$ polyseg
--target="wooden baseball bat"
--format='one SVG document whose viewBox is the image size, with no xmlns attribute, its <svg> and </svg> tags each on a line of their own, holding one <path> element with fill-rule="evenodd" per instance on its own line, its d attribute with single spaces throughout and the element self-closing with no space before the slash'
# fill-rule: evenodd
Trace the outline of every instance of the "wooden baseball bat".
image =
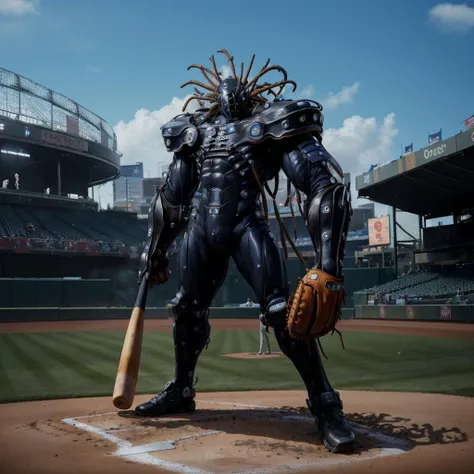
<svg viewBox="0 0 474 474">
<path fill-rule="evenodd" d="M 145 311 L 148 286 L 148 279 L 146 274 L 141 282 L 124 341 L 117 373 L 113 395 L 113 402 L 114 406 L 120 409 L 127 409 L 131 407 L 135 395 L 140 363 L 142 344 L 144 325 L 144 315 Z"/>
</svg>

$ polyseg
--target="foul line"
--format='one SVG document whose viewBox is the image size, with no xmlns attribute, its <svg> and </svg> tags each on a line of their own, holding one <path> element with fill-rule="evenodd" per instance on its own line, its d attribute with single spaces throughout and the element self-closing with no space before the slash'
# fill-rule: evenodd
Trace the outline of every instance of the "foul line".
<svg viewBox="0 0 474 474">
<path fill-rule="evenodd" d="M 106 413 L 80 416 L 73 418 L 63 418 L 63 422 L 81 430 L 97 435 L 117 445 L 117 449 L 112 455 L 137 463 L 155 466 L 166 470 L 183 474 L 217 474 L 212 471 L 206 471 L 187 465 L 165 460 L 149 453 L 176 449 L 177 443 L 187 440 L 210 436 L 216 436 L 220 434 L 226 434 L 226 432 L 217 430 L 211 431 L 204 431 L 195 435 L 185 436 L 171 440 L 135 446 L 130 442 L 109 433 L 108 431 L 77 420 L 98 417 L 118 413 L 115 411 Z M 236 474 L 276 474 L 286 472 L 296 472 L 313 467 L 320 469 L 336 465 L 341 465 L 383 457 L 403 454 L 409 446 L 406 441 L 377 432 L 373 432 L 354 422 L 350 423 L 356 432 L 383 443 L 390 443 L 393 447 L 380 448 L 380 452 L 374 456 L 366 457 L 345 457 L 329 458 L 316 462 L 312 461 L 305 463 L 232 471 Z M 264 406 L 241 403 L 198 400 L 202 403 L 258 409 L 263 409 L 270 412 L 281 411 L 281 408 L 273 408 Z M 279 418 L 283 420 L 297 420 L 315 422 L 312 417 L 300 415 L 290 415 Z"/>
</svg>

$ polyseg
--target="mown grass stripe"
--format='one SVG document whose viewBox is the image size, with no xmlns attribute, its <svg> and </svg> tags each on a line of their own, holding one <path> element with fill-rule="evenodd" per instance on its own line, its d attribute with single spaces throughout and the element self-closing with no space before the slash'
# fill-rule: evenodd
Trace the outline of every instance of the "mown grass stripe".
<svg viewBox="0 0 474 474">
<path fill-rule="evenodd" d="M 25 367 L 11 350 L 6 340 L 11 336 L 7 334 L 5 335 L 0 335 L 0 381 L 3 381 L 0 384 L 0 402 L 2 392 L 7 393 L 14 397 L 17 393 L 18 384 L 17 381 L 12 379 L 13 374 L 19 374 L 21 370 L 25 370 Z"/>
<path fill-rule="evenodd" d="M 216 355 L 221 353 L 224 346 L 225 336 L 225 331 L 219 330 L 221 331 L 215 331 L 213 332 L 211 331 L 210 341 L 208 351 L 209 349 L 209 352 Z"/>
<path fill-rule="evenodd" d="M 232 331 L 231 337 L 230 337 L 228 353 L 239 353 L 241 348 L 239 343 L 238 334 L 241 330 L 235 330 L 237 331 Z"/>
<path fill-rule="evenodd" d="M 251 367 L 250 364 L 255 361 L 232 359 L 233 358 L 221 357 L 217 358 L 207 354 L 203 353 L 198 366 L 200 374 L 204 368 L 208 373 L 212 373 L 214 378 L 218 375 L 220 377 L 233 377 L 248 380 L 261 380 L 262 375 L 261 371 L 255 369 L 256 365 Z M 270 360 L 265 361 L 270 363 Z"/>
<path fill-rule="evenodd" d="M 346 351 L 342 350 L 336 337 L 323 338 L 323 346 L 329 358 L 324 364 L 331 382 L 337 389 L 386 390 L 432 392 L 442 392 L 470 396 L 474 396 L 474 341 L 469 341 L 423 338 L 413 336 L 366 333 L 345 333 Z M 3 372 L 8 374 L 10 385 L 0 382 L 0 401 L 95 395 L 111 395 L 118 359 L 123 342 L 124 332 L 71 332 L 64 336 L 45 334 L 25 334 L 0 336 L 0 356 Z M 239 331 L 223 330 L 216 332 L 208 350 L 203 352 L 196 374 L 200 379 L 197 389 L 201 391 L 288 389 L 304 389 L 300 378 L 290 361 L 286 358 L 249 360 L 231 359 L 221 355 L 232 352 L 244 352 L 255 352 L 258 347 L 258 330 Z M 174 350 L 171 332 L 144 333 L 144 340 L 138 393 L 159 391 L 174 374 Z M 18 357 L 4 341 L 12 339 L 31 360 Z M 35 368 L 35 362 L 39 368 L 47 371 L 46 378 Z M 271 336 L 272 350 L 277 350 L 276 340 Z"/>
<path fill-rule="evenodd" d="M 216 352 L 216 354 L 224 354 L 228 353 L 229 342 L 231 339 L 232 335 L 232 331 L 228 330 L 221 330 L 220 332 L 222 335 L 222 345 L 220 348 L 219 352 Z"/>
<path fill-rule="evenodd" d="M 53 336 L 61 333 L 30 333 L 23 336 L 34 341 L 43 352 L 57 361 L 57 363 L 67 368 L 73 372 L 78 376 L 82 377 L 92 382 L 101 384 L 104 380 L 109 378 L 111 375 L 102 369 L 93 368 L 87 363 L 89 358 L 76 346 L 71 344 L 66 346 L 65 344 L 58 343 Z M 100 361 L 91 361 L 92 364 L 96 364 L 101 367 Z M 68 353 L 72 350 L 76 353 L 73 355 Z"/>
<path fill-rule="evenodd" d="M 25 381 L 26 388 L 28 388 L 28 380 L 35 379 L 37 383 L 44 389 L 47 389 L 57 383 L 57 380 L 52 376 L 47 367 L 42 360 L 41 354 L 38 347 L 34 343 L 34 341 L 30 341 L 22 335 L 6 335 L 5 342 L 6 346 L 21 364 L 24 371 L 28 373 L 29 377 L 24 377 L 24 372 L 21 371 L 15 374 L 11 374 L 17 379 L 26 379 Z"/>
</svg>

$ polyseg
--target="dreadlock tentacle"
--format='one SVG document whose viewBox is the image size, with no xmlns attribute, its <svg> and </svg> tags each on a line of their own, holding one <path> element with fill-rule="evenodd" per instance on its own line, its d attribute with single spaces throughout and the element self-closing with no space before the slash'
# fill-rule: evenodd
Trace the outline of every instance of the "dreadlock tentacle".
<svg viewBox="0 0 474 474">
<path fill-rule="evenodd" d="M 286 70 L 278 65 L 270 65 L 270 57 L 265 63 L 258 73 L 249 81 L 249 76 L 255 61 L 255 53 L 252 57 L 244 74 L 245 67 L 243 63 L 240 64 L 240 74 L 237 76 L 233 55 L 232 57 L 226 49 L 222 49 L 218 51 L 227 57 L 233 77 L 243 88 L 248 95 L 249 99 L 249 108 L 254 110 L 262 104 L 268 103 L 268 99 L 261 95 L 266 92 L 275 98 L 278 98 L 286 85 L 290 83 L 293 87 L 293 91 L 296 90 L 297 85 L 293 80 L 288 80 Z M 191 80 L 181 85 L 181 89 L 188 85 L 195 85 L 194 94 L 187 99 L 183 107 L 183 112 L 192 100 L 197 100 L 199 104 L 202 108 L 204 102 L 210 102 L 211 104 L 207 112 L 207 118 L 212 117 L 221 113 L 219 102 L 219 86 L 222 80 L 222 76 L 217 67 L 214 55 L 210 57 L 212 69 L 206 67 L 198 64 L 192 64 L 186 69 L 199 69 L 208 84 L 195 80 Z M 262 77 L 270 71 L 278 71 L 283 75 L 283 79 L 277 82 L 260 84 L 258 82 Z M 199 90 L 203 88 L 206 92 Z"/>
<path fill-rule="evenodd" d="M 215 79 L 219 82 L 220 82 L 220 78 L 216 76 L 214 72 L 204 66 L 195 64 L 192 64 L 187 68 L 188 72 L 190 69 L 196 68 L 194 69 L 199 69 L 202 74 L 204 77 L 209 83 L 211 85 L 217 88 L 218 84 L 214 83 L 210 77 L 209 77 L 208 73 Z"/>
<path fill-rule="evenodd" d="M 221 79 L 216 73 L 205 66 L 203 66 L 200 64 L 190 64 L 192 65 L 188 67 L 187 72 L 191 69 L 199 69 L 203 75 L 212 85 L 217 87 L 217 84 L 216 84 L 206 75 L 209 74 L 219 83 Z"/>
<path fill-rule="evenodd" d="M 202 99 L 198 97 L 204 96 L 203 95 L 203 93 L 196 88 L 194 88 L 194 89 L 196 96 L 198 96 L 197 100 L 199 104 L 200 107 L 204 107 L 202 106 L 204 105 Z"/>
<path fill-rule="evenodd" d="M 251 70 L 256 56 L 253 53 L 251 60 L 247 69 L 244 77 L 242 81 L 242 83 L 245 87 L 246 84 Z"/>
<path fill-rule="evenodd" d="M 264 104 L 268 102 L 267 100 L 262 97 L 255 96 L 257 97 L 253 97 L 250 99 L 254 102 L 256 102 L 260 104 Z"/>
<path fill-rule="evenodd" d="M 212 55 L 210 59 L 211 62 L 215 73 L 219 78 L 219 82 L 220 81 L 221 73 L 219 72 L 217 67 L 215 61 L 214 55 Z"/>
<path fill-rule="evenodd" d="M 254 90 L 249 94 L 252 98 L 255 96 L 279 86 L 289 84 L 293 85 L 293 92 L 296 90 L 297 86 L 296 82 L 295 82 L 291 80 L 283 80 L 285 81 L 280 81 L 272 84 L 266 85 Z"/>
<path fill-rule="evenodd" d="M 235 66 L 233 59 L 234 59 L 228 52 L 226 49 L 223 49 L 218 51 L 218 52 L 223 54 L 226 56 L 231 67 L 232 73 L 234 78 L 237 79 L 237 76 Z"/>
<path fill-rule="evenodd" d="M 271 60 L 269 57 L 266 62 L 262 68 L 261 68 L 260 72 L 266 68 L 267 68 Z"/>
<path fill-rule="evenodd" d="M 277 70 L 277 71 L 282 73 L 284 77 L 283 76 L 283 80 L 287 80 L 288 76 L 286 70 L 282 67 L 278 65 L 270 65 L 272 66 L 267 66 L 264 68 L 248 83 L 247 87 L 249 88 L 253 85 L 257 86 L 256 85 L 257 81 L 263 76 L 269 72 L 273 70 Z"/>
<path fill-rule="evenodd" d="M 202 101 L 206 101 L 211 102 L 214 100 L 210 99 L 209 99 L 204 96 L 199 96 L 193 95 L 189 97 L 188 98 L 185 102 L 182 108 L 183 113 L 187 107 L 192 100 L 197 100 L 198 102 Z"/>
<path fill-rule="evenodd" d="M 209 86 L 199 81 L 195 80 L 190 80 L 180 86 L 180 88 L 183 88 L 188 85 L 196 85 L 201 87 L 211 92 L 216 92 L 216 87 L 212 88 Z"/>
<path fill-rule="evenodd" d="M 210 107 L 210 108 L 207 114 L 209 117 L 212 116 L 217 115 L 217 114 L 219 110 L 219 105 L 216 103 Z"/>
</svg>

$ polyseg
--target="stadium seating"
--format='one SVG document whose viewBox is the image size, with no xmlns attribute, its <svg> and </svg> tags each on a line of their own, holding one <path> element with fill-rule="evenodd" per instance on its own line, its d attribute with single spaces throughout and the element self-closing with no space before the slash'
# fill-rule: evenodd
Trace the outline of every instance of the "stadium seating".
<svg viewBox="0 0 474 474">
<path fill-rule="evenodd" d="M 459 289 L 463 294 L 474 292 L 474 271 L 469 267 L 453 269 L 449 271 L 427 271 L 419 272 L 399 278 L 388 283 L 360 291 L 360 293 L 371 294 L 388 294 L 399 295 L 403 294 L 411 298 L 428 298 L 432 299 L 448 297 L 456 294 Z"/>
<path fill-rule="evenodd" d="M 139 221 L 128 216 L 121 217 L 106 211 L 99 212 L 44 208 L 33 206 L 28 206 L 12 204 L 1 204 L 0 209 L 0 237 L 14 237 L 33 238 L 49 240 L 79 240 L 99 242 L 122 243 L 129 245 L 138 245 L 144 242 L 146 238 L 146 222 Z"/>
</svg>

